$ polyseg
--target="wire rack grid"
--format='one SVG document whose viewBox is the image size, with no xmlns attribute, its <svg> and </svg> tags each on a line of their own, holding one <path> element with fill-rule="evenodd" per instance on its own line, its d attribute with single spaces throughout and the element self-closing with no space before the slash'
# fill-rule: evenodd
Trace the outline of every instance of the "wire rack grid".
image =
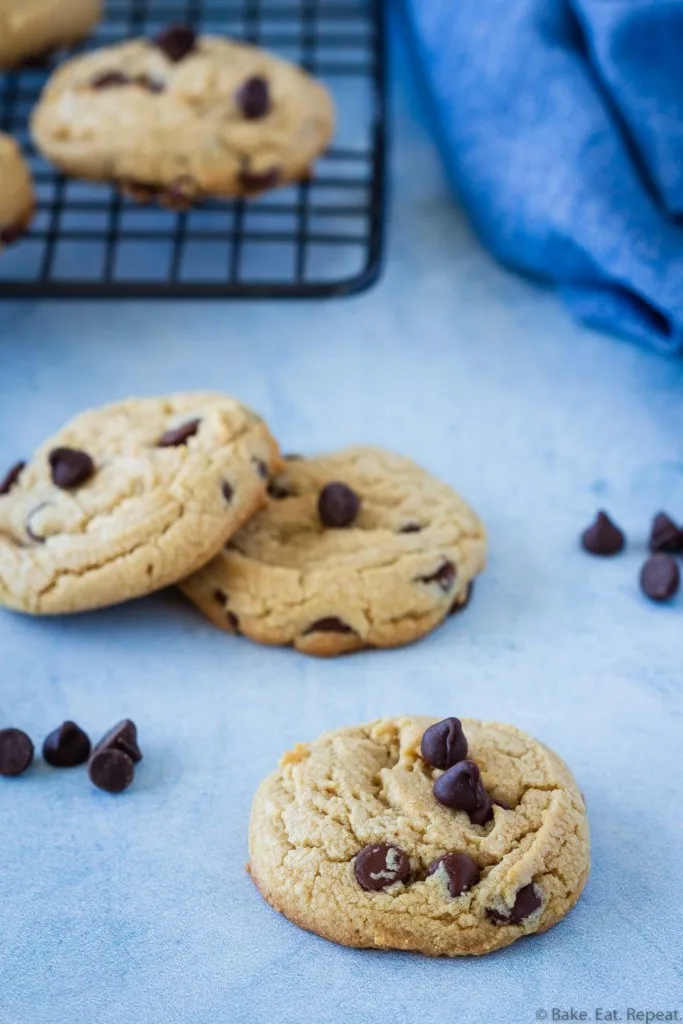
<svg viewBox="0 0 683 1024">
<path fill-rule="evenodd" d="M 327 85 L 335 100 L 339 124 L 331 147 L 318 161 L 311 180 L 274 191 L 254 200 L 204 203 L 184 213 L 139 204 L 109 187 L 70 179 L 54 170 L 36 153 L 28 133 L 28 117 L 56 60 L 0 75 L 0 128 L 20 140 L 34 175 L 38 204 L 36 217 L 27 236 L 0 255 L 0 297 L 107 298 L 325 297 L 361 292 L 375 281 L 381 269 L 385 213 L 386 121 L 386 62 L 383 0 L 108 0 L 105 19 L 90 39 L 78 49 L 90 49 L 140 35 L 154 36 L 168 24 L 189 23 L 200 32 L 222 34 L 260 45 L 301 65 Z"/>
</svg>

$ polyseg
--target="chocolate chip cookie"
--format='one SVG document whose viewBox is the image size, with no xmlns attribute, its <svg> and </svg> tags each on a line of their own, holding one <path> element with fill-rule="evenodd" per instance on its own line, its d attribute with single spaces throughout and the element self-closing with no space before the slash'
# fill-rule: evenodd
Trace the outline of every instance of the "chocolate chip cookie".
<svg viewBox="0 0 683 1024">
<path fill-rule="evenodd" d="M 33 217 L 35 205 L 34 192 L 30 173 L 17 143 L 10 137 L 0 131 L 0 249 L 18 240 L 26 231 Z"/>
<path fill-rule="evenodd" d="M 213 562 L 182 583 L 182 589 L 214 623 L 229 631 L 239 631 L 260 643 L 290 645 L 305 653 L 328 656 L 370 647 L 395 647 L 421 638 L 468 601 L 473 577 L 484 568 L 485 534 L 479 518 L 453 490 L 404 457 L 371 447 L 355 447 L 317 458 L 289 460 L 284 471 L 271 481 L 269 505 L 234 537 Z"/>
<path fill-rule="evenodd" d="M 69 174 L 97 180 L 113 181 L 140 199 L 156 198 L 171 205 L 188 205 L 206 196 L 246 196 L 306 177 L 313 162 L 327 146 L 335 123 L 332 102 L 325 88 L 297 67 L 255 47 L 212 36 L 196 36 L 192 29 L 176 25 L 154 39 L 127 42 L 80 56 L 61 66 L 49 80 L 31 123 L 36 145 L 48 159 Z"/>
<path fill-rule="evenodd" d="M 82 413 L 41 446 L 29 463 L 15 462 L 0 482 L 0 604 L 31 614 L 58 614 L 102 607 L 146 594 L 175 582 L 212 558 L 231 536 L 266 500 L 266 475 L 280 466 L 279 450 L 263 421 L 240 403 L 221 395 L 200 393 L 131 400 Z"/>
<path fill-rule="evenodd" d="M 572 774 L 561 759 L 541 743 L 510 725 L 452 718 L 436 723 L 430 718 L 403 717 L 327 732 L 312 743 L 300 744 L 281 758 L 280 767 L 261 784 L 254 799 L 250 828 L 250 874 L 266 900 L 295 924 L 347 946 L 399 949 L 446 956 L 486 953 L 553 926 L 574 907 L 589 873 L 589 834 L 584 802 Z"/>
<path fill-rule="evenodd" d="M 86 36 L 101 18 L 102 8 L 101 0 L 5 0 L 0 0 L 0 70 L 12 68 L 29 59 L 59 48 L 73 45 Z"/>
</svg>

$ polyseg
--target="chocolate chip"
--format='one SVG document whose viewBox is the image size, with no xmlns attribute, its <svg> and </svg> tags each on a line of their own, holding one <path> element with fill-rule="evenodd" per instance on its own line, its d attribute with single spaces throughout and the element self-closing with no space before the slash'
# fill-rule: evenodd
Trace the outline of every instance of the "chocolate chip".
<svg viewBox="0 0 683 1024">
<path fill-rule="evenodd" d="M 260 119 L 266 115 L 270 108 L 270 92 L 268 82 L 264 77 L 256 75 L 249 78 L 240 86 L 235 95 L 236 101 L 245 119 L 250 120 Z"/>
<path fill-rule="evenodd" d="M 231 611 L 227 611 L 226 614 L 229 623 L 233 630 L 237 633 L 239 632 L 239 621 L 238 617 L 235 613 Z"/>
<path fill-rule="evenodd" d="M 26 219 L 20 222 L 5 227 L 0 230 L 0 243 L 8 247 L 18 241 L 27 232 L 28 223 Z"/>
<path fill-rule="evenodd" d="M 126 86 L 132 84 L 133 80 L 130 76 L 118 70 L 108 70 L 100 73 L 93 78 L 90 83 L 91 87 L 96 90 L 102 90 Z"/>
<path fill-rule="evenodd" d="M 433 793 L 438 802 L 452 809 L 473 812 L 486 805 L 488 798 L 478 766 L 471 760 L 463 760 L 447 770 L 435 780 L 433 787 Z"/>
<path fill-rule="evenodd" d="M 676 525 L 666 513 L 661 512 L 655 516 L 652 525 L 649 543 L 649 547 L 652 552 L 675 554 L 683 552 L 683 530 Z"/>
<path fill-rule="evenodd" d="M 446 873 L 448 888 L 452 897 L 457 897 L 477 885 L 480 880 L 480 871 L 475 861 L 465 853 L 450 853 L 438 858 L 431 863 L 426 871 L 428 877 L 442 867 Z"/>
<path fill-rule="evenodd" d="M 221 490 L 224 498 L 226 502 L 230 503 L 234 495 L 234 489 L 231 484 L 226 481 L 223 481 Z"/>
<path fill-rule="evenodd" d="M 465 610 L 468 606 L 470 604 L 474 588 L 474 582 L 470 581 L 467 586 L 464 595 L 459 595 L 455 600 L 449 612 L 449 615 L 455 615 Z"/>
<path fill-rule="evenodd" d="M 317 632 L 354 633 L 354 629 L 342 620 L 336 617 L 328 617 L 317 620 L 306 629 L 303 634 L 305 636 Z"/>
<path fill-rule="evenodd" d="M 330 528 L 344 528 L 350 526 L 358 516 L 361 504 L 359 497 L 352 489 L 342 482 L 330 482 L 320 492 L 318 500 L 318 511 L 320 519 L 323 525 Z"/>
<path fill-rule="evenodd" d="M 21 730 L 13 728 L 0 730 L 0 776 L 9 777 L 14 777 L 23 773 L 32 763 L 34 752 L 34 746 L 29 736 Z"/>
<path fill-rule="evenodd" d="M 419 523 L 413 522 L 409 522 L 399 528 L 398 532 L 405 534 L 421 532 L 422 527 Z"/>
<path fill-rule="evenodd" d="M 240 173 L 240 182 L 243 189 L 246 193 L 254 194 L 274 187 L 280 182 L 280 169 L 276 167 L 272 167 L 262 172 L 256 172 L 244 169 Z"/>
<path fill-rule="evenodd" d="M 88 774 L 93 784 L 98 788 L 110 793 L 120 793 L 127 789 L 134 780 L 135 770 L 133 759 L 120 749 L 109 748 L 95 751 L 88 764 Z"/>
<path fill-rule="evenodd" d="M 263 479 L 268 479 L 269 472 L 268 467 L 264 461 L 258 458 L 254 457 L 252 460 L 259 476 Z"/>
<path fill-rule="evenodd" d="M 292 496 L 292 492 L 284 485 L 275 481 L 271 481 L 268 486 L 267 491 L 270 497 L 275 500 L 282 500 Z"/>
<path fill-rule="evenodd" d="M 88 736 L 78 725 L 71 721 L 66 721 L 47 736 L 43 744 L 42 752 L 44 760 L 54 767 L 60 768 L 73 767 L 85 763 L 89 758 L 91 751 L 91 744 Z"/>
<path fill-rule="evenodd" d="M 482 826 L 494 818 L 493 805 L 487 793 L 486 797 L 481 806 L 469 812 L 469 816 L 471 824 Z"/>
<path fill-rule="evenodd" d="M 23 460 L 13 465 L 8 471 L 0 483 L 0 497 L 8 494 L 19 479 L 21 473 L 27 464 Z"/>
<path fill-rule="evenodd" d="M 33 541 L 41 544 L 45 543 L 45 538 L 33 530 L 32 525 L 32 518 L 44 508 L 47 507 L 52 503 L 47 502 L 43 502 L 30 511 L 27 516 L 25 524 L 27 536 Z"/>
<path fill-rule="evenodd" d="M 355 859 L 354 867 L 355 877 L 362 888 L 367 891 L 377 891 L 388 887 L 397 882 L 407 882 L 410 876 L 410 862 L 404 851 L 397 847 L 389 844 L 380 843 L 368 846 L 359 852 Z"/>
<path fill-rule="evenodd" d="M 680 572 L 676 561 L 672 555 L 659 553 L 651 555 L 643 565 L 640 575 L 640 587 L 644 594 L 653 601 L 662 602 L 669 600 L 677 593 L 680 583 Z"/>
<path fill-rule="evenodd" d="M 81 485 L 91 478 L 96 470 L 93 460 L 86 452 L 61 446 L 51 451 L 49 457 L 52 479 L 55 485 L 62 489 L 72 489 Z"/>
<path fill-rule="evenodd" d="M 137 728 L 134 722 L 128 718 L 118 723 L 102 737 L 95 747 L 93 754 L 106 750 L 118 750 L 124 753 L 136 763 L 142 760 L 142 753 L 139 748 L 137 736 Z"/>
<path fill-rule="evenodd" d="M 421 747 L 422 758 L 431 766 L 445 770 L 450 768 L 467 757 L 468 749 L 468 744 L 459 719 L 455 717 L 449 717 L 429 727 L 422 736 Z"/>
<path fill-rule="evenodd" d="M 446 593 L 452 589 L 456 576 L 456 568 L 453 562 L 446 560 L 436 569 L 434 573 L 416 578 L 416 581 L 427 584 L 434 582 L 438 583 L 439 587 Z"/>
<path fill-rule="evenodd" d="M 192 27 L 180 25 L 175 25 L 168 28 L 156 37 L 155 44 L 171 62 L 178 62 L 195 49 L 196 43 L 196 33 Z"/>
<path fill-rule="evenodd" d="M 227 601 L 227 596 L 225 592 L 220 589 L 215 589 L 213 596 L 215 601 L 220 604 L 224 606 Z"/>
<path fill-rule="evenodd" d="M 201 421 L 200 419 L 192 419 L 180 425 L 165 432 L 157 442 L 157 447 L 175 447 L 185 445 L 189 439 L 197 434 Z"/>
<path fill-rule="evenodd" d="M 599 556 L 611 556 L 620 552 L 625 544 L 625 538 L 623 533 L 613 522 L 605 512 L 601 510 L 597 515 L 595 521 L 582 533 L 581 544 L 588 553 Z"/>
<path fill-rule="evenodd" d="M 518 924 L 536 911 L 542 904 L 542 900 L 534 884 L 530 883 L 519 890 L 516 896 L 514 905 L 506 914 L 492 908 L 487 908 L 487 914 L 492 921 L 497 924 Z"/>
</svg>

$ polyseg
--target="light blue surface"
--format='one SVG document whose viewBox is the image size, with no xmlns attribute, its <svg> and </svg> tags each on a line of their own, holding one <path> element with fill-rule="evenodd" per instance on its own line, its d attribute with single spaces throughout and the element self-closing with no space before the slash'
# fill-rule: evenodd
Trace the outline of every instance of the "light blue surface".
<svg viewBox="0 0 683 1024">
<path fill-rule="evenodd" d="M 82 770 L 59 773 L 39 764 L 25 777 L 0 785 L 0 1023 L 5 1024 L 356 1024 L 533 1022 L 538 1008 L 618 1009 L 683 1010 L 680 1003 L 682 599 L 665 609 L 646 604 L 636 585 L 649 518 L 660 506 L 683 515 L 683 365 L 574 326 L 555 299 L 497 268 L 474 240 L 449 195 L 413 95 L 399 87 L 396 98 L 395 192 L 387 274 L 376 290 L 355 300 L 325 304 L 103 305 L 0 306 L 0 446 L 3 464 L 24 453 L 78 409 L 126 395 L 211 386 L 234 392 L 263 412 L 288 449 L 321 450 L 358 441 L 392 445 L 454 484 L 473 501 L 490 528 L 491 560 L 471 608 L 425 642 L 397 652 L 368 653 L 327 663 L 225 637 L 171 593 L 109 611 L 57 622 L 0 615 L 0 721 L 27 729 L 37 741 L 67 716 L 96 736 L 124 714 L 137 720 L 145 753 L 133 790 L 118 799 L 92 790 Z M 571 763 L 587 798 L 594 848 L 593 870 L 584 896 L 570 918 L 549 933 L 480 960 L 452 961 L 342 949 L 297 929 L 263 903 L 244 871 L 251 794 L 286 748 L 327 728 L 407 711 L 509 720 L 543 739 Z M 606 505 L 629 532 L 632 548 L 616 561 L 591 560 L 577 550 L 577 533 L 599 505 Z"/>
</svg>

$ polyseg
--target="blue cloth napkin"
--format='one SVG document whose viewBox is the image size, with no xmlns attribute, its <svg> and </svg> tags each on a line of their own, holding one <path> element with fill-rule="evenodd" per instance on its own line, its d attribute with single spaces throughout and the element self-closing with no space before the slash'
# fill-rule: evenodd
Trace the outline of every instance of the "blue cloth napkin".
<svg viewBox="0 0 683 1024">
<path fill-rule="evenodd" d="M 671 352 L 683 350 L 683 231 L 674 218 L 683 212 L 683 0 L 404 0 L 418 59 L 431 97 L 442 150 L 450 177 L 483 240 L 502 262 L 554 282 L 575 315 L 586 324 L 644 341 Z"/>
</svg>

